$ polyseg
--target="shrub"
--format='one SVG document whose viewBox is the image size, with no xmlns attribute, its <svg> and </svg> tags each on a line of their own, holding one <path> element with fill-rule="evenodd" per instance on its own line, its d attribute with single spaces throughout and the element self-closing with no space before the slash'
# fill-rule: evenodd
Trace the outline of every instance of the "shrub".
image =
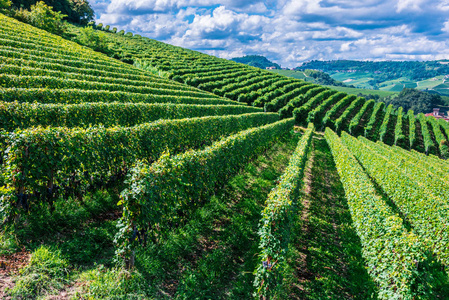
<svg viewBox="0 0 449 300">
<path fill-rule="evenodd" d="M 59 12 L 53 11 L 53 7 L 46 5 L 43 1 L 39 1 L 34 5 L 31 6 L 30 11 L 21 9 L 17 11 L 15 17 L 20 20 L 47 31 L 53 33 L 58 34 L 62 34 L 64 31 L 64 25 L 62 19 L 67 16 Z M 5 0 L 0 0 L 1 1 Z"/>
<path fill-rule="evenodd" d="M 93 49 L 93 50 L 105 53 L 109 53 L 109 49 L 106 40 L 105 33 L 94 30 L 92 27 L 87 27 L 85 28 L 81 28 L 78 40 L 81 44 L 88 47 Z"/>
<path fill-rule="evenodd" d="M 0 0 L 0 9 L 6 9 L 10 7 L 12 3 L 10 0 Z"/>
</svg>

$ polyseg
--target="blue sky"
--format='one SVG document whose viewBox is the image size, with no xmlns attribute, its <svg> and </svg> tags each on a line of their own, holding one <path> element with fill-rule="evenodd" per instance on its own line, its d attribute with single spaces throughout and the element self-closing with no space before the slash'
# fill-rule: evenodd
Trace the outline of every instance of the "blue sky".
<svg viewBox="0 0 449 300">
<path fill-rule="evenodd" d="M 354 59 L 361 60 L 418 60 L 449 59 L 449 0 L 367 0 L 363 1 L 345 0 L 269 0 L 263 1 L 249 0 L 245 1 L 231 0 L 217 1 L 211 0 L 89 0 L 96 13 L 96 21 L 171 44 L 199 51 L 224 58 L 256 54 L 263 55 L 285 67 L 294 67 L 305 61 L 312 60 Z"/>
</svg>

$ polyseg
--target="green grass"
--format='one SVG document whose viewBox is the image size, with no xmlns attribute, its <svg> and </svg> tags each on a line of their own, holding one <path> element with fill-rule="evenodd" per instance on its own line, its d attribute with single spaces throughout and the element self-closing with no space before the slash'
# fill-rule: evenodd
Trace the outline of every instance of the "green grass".
<svg viewBox="0 0 449 300">
<path fill-rule="evenodd" d="M 347 93 L 348 94 L 352 94 L 356 95 L 360 93 L 370 95 L 378 95 L 381 97 L 393 96 L 399 94 L 396 92 L 384 91 L 380 90 L 364 89 L 354 88 L 335 86 L 327 86 L 327 87 L 338 91 Z"/>
<path fill-rule="evenodd" d="M 11 254 L 23 248 L 30 252 L 32 258 L 29 264 L 20 270 L 20 274 L 16 278 L 16 285 L 10 292 L 12 296 L 26 295 L 29 299 L 49 295 L 58 294 L 68 286 L 72 285 L 79 273 L 86 269 L 94 268 L 98 263 L 113 267 L 113 258 L 114 252 L 113 241 L 116 230 L 116 226 L 118 194 L 118 189 L 112 190 L 99 190 L 94 193 L 87 193 L 83 199 L 83 203 L 70 199 L 65 200 L 60 199 L 55 202 L 55 210 L 53 214 L 47 206 L 36 207 L 30 215 L 21 215 L 21 221 L 15 229 L 9 228 L 0 234 L 0 254 Z"/>
<path fill-rule="evenodd" d="M 373 80 L 373 74 L 369 73 L 363 73 L 359 72 L 355 73 L 342 73 L 338 72 L 340 73 L 330 73 L 330 76 L 336 80 L 343 82 L 348 85 L 352 85 L 358 88 L 360 88 L 371 89 L 372 87 L 369 82 L 369 81 Z"/>
<path fill-rule="evenodd" d="M 419 81 L 415 81 L 405 77 L 398 78 L 382 82 L 378 84 L 379 90 L 374 91 L 375 93 L 382 97 L 393 95 L 399 92 L 404 88 L 415 88 L 421 90 L 427 90 L 425 89 L 433 90 L 443 95 L 449 95 L 449 90 L 446 90 L 447 87 L 443 84 L 444 76 L 437 76 L 437 77 Z M 373 87 L 370 83 L 370 80 L 373 80 L 376 74 L 356 72 L 357 73 L 334 73 L 330 74 L 332 78 L 344 82 L 348 85 L 353 85 L 357 87 L 357 90 L 362 89 L 364 94 L 372 94 L 371 92 Z M 359 93 L 355 90 L 344 90 L 338 87 L 332 87 L 334 88 L 347 93 L 355 94 Z M 349 79 L 353 79 L 351 81 L 347 82 L 344 81 Z"/>
<path fill-rule="evenodd" d="M 417 82 L 417 88 L 421 89 L 425 89 L 427 88 L 431 89 L 438 85 L 443 83 L 444 79 L 444 76 L 439 76 L 432 78 Z"/>
<path fill-rule="evenodd" d="M 61 256 L 61 251 L 52 249 L 46 246 L 41 246 L 32 253 L 29 263 L 25 267 L 20 270 L 20 275 L 12 290 L 8 293 L 15 299 L 31 299 L 46 295 L 57 295 L 62 288 L 69 282 L 69 273 L 68 269 L 69 265 L 68 261 Z"/>
<path fill-rule="evenodd" d="M 400 92 L 404 88 L 404 84 L 394 84 L 394 85 L 386 87 L 382 87 L 381 89 L 387 91 L 396 92 Z"/>
<path fill-rule="evenodd" d="M 386 86 L 391 86 L 393 85 L 402 83 L 403 81 L 407 81 L 409 80 L 405 77 L 401 77 L 399 78 L 390 80 L 382 82 L 380 85 L 381 87 Z"/>
<path fill-rule="evenodd" d="M 275 69 L 277 70 L 269 70 L 269 71 L 282 75 L 289 77 L 292 77 L 298 79 L 310 81 L 313 81 L 313 78 L 306 76 L 304 72 L 300 71 L 288 70 L 281 70 Z"/>
</svg>

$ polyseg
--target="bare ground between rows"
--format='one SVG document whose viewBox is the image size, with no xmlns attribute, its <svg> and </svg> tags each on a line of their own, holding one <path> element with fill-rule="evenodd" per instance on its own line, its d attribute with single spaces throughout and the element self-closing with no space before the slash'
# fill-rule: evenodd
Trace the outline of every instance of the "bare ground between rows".
<svg viewBox="0 0 449 300">
<path fill-rule="evenodd" d="M 295 240 L 293 240 L 289 255 L 289 262 L 292 267 L 292 273 L 289 278 L 286 278 L 287 284 L 285 296 L 291 299 L 370 299 L 375 291 L 375 287 L 364 266 L 364 261 L 361 255 L 361 245 L 353 227 L 343 188 L 338 175 L 329 147 L 321 135 L 315 135 L 313 143 L 313 152 L 307 166 L 305 174 L 302 203 L 302 212 L 296 221 L 295 228 Z"/>
</svg>

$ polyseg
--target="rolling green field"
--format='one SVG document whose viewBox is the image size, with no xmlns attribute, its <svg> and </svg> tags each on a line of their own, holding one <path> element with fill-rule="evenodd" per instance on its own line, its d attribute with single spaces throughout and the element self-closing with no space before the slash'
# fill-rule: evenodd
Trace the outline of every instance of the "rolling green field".
<svg viewBox="0 0 449 300">
<path fill-rule="evenodd" d="M 393 96 L 398 94 L 398 92 L 389 91 L 377 90 L 370 89 L 354 88 L 347 87 L 331 86 L 327 86 L 330 88 L 343 92 L 350 94 L 356 94 L 356 95 L 360 93 L 366 95 L 379 95 L 379 97 L 384 97 Z"/>
<path fill-rule="evenodd" d="M 303 80 L 313 81 L 313 78 L 307 76 L 304 72 L 300 71 L 288 70 L 280 70 L 276 69 L 274 70 L 270 70 L 268 71 L 272 72 L 285 76 Z"/>
<path fill-rule="evenodd" d="M 356 88 L 337 86 L 327 86 L 327 87 L 338 91 L 343 92 L 350 94 L 356 94 L 356 95 L 360 93 L 366 95 L 378 95 L 381 97 L 393 96 L 397 94 L 398 91 L 374 90 L 369 88 L 369 85 L 365 85 L 367 88 Z M 269 70 L 272 72 L 282 75 L 298 79 L 306 80 L 307 81 L 314 82 L 314 78 L 307 76 L 303 71 L 287 70 Z M 330 76 L 337 80 L 340 81 L 347 79 L 347 76 L 334 76 L 334 75 Z M 369 81 L 369 77 L 364 79 L 359 79 L 361 80 L 356 82 L 360 83 L 364 81 Z M 347 82 L 346 81 L 347 85 L 356 84 L 352 82 Z M 338 73 L 343 75 L 347 73 Z M 363 84 L 360 86 L 364 86 Z"/>
<path fill-rule="evenodd" d="M 426 90 L 438 92 L 442 96 L 449 96 L 449 85 L 445 83 L 445 79 L 443 75 L 436 77 L 420 81 L 412 81 L 407 78 L 403 77 L 392 80 L 385 81 L 378 84 L 379 90 L 389 92 L 400 92 L 404 88 L 415 88 L 421 90 Z M 374 74 L 366 73 L 362 73 L 357 72 L 353 73 L 330 73 L 331 77 L 348 85 L 353 85 L 358 88 L 363 89 L 372 89 L 373 85 L 369 82 L 374 80 Z"/>
</svg>

